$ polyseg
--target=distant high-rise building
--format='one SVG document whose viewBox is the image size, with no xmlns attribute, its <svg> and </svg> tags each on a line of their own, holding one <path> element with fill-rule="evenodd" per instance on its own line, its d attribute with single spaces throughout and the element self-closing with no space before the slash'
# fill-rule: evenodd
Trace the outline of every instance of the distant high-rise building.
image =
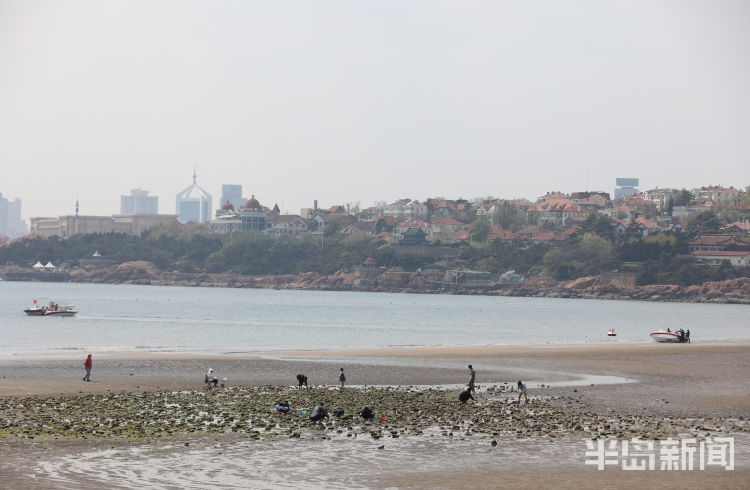
<svg viewBox="0 0 750 490">
<path fill-rule="evenodd" d="M 16 238 L 23 235 L 27 232 L 26 222 L 21 217 L 21 200 L 18 198 L 12 201 L 4 198 L 0 192 L 0 234 L 12 238 Z"/>
<path fill-rule="evenodd" d="M 614 196 L 616 200 L 623 196 L 634 194 L 638 193 L 639 179 L 637 178 L 616 178 L 616 185 L 621 187 L 615 188 Z"/>
<path fill-rule="evenodd" d="M 212 198 L 204 189 L 197 185 L 197 177 L 194 171 L 192 185 L 181 192 L 176 197 L 176 211 L 179 223 L 197 222 L 202 223 L 211 220 Z"/>
<path fill-rule="evenodd" d="M 242 185 L 224 184 L 222 187 L 222 192 L 221 201 L 218 205 L 222 206 L 228 202 L 233 205 L 234 208 L 237 209 L 243 206 L 247 199 L 242 197 Z"/>
<path fill-rule="evenodd" d="M 121 214 L 158 214 L 158 196 L 149 196 L 149 191 L 148 191 L 139 188 L 131 190 L 131 196 L 121 195 Z"/>
</svg>

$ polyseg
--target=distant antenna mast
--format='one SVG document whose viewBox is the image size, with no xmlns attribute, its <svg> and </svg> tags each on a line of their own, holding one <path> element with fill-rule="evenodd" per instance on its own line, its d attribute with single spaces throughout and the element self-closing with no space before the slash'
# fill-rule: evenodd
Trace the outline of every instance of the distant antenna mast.
<svg viewBox="0 0 750 490">
<path fill-rule="evenodd" d="M 585 189 L 587 193 L 589 190 L 589 177 L 588 170 L 586 170 L 586 187 Z"/>
<path fill-rule="evenodd" d="M 78 196 L 77 196 L 75 204 L 75 211 L 74 230 L 74 234 L 78 234 L 78 226 L 79 206 L 79 201 Z"/>
</svg>

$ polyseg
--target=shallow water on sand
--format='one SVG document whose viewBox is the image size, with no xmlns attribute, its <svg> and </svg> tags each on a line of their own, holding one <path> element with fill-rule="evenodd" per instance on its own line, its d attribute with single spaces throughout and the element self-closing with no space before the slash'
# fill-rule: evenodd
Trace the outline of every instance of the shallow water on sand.
<svg viewBox="0 0 750 490">
<path fill-rule="evenodd" d="M 573 458 L 571 448 L 580 445 L 580 441 L 514 441 L 493 446 L 489 437 L 453 438 L 448 442 L 436 429 L 435 434 L 375 441 L 367 433 L 354 439 L 341 435 L 330 440 L 311 440 L 245 441 L 227 443 L 205 440 L 189 445 L 164 443 L 87 452 L 52 459 L 39 463 L 34 470 L 39 481 L 50 481 L 63 486 L 72 485 L 83 477 L 98 481 L 106 481 L 109 486 L 197 488 L 217 487 L 242 488 L 344 488 L 373 486 L 386 470 L 390 475 L 415 471 L 427 472 L 445 470 L 446 466 L 465 469 L 486 466 L 525 464 L 541 464 L 554 460 L 556 464 L 579 463 L 583 453 Z"/>
<path fill-rule="evenodd" d="M 483 469 L 529 471 L 532 475 L 537 468 L 572 467 L 596 470 L 586 463 L 588 449 L 585 439 L 570 437 L 562 439 L 499 439 L 496 446 L 491 445 L 492 437 L 479 435 L 446 437 L 437 428 L 420 436 L 375 440 L 365 433 L 356 438 L 334 434 L 330 441 L 311 434 L 295 439 L 227 442 L 215 437 L 193 440 L 188 447 L 181 442 L 161 442 L 145 445 L 86 451 L 39 461 L 30 468 L 36 482 L 42 486 L 54 485 L 59 488 L 77 488 L 80 483 L 106 482 L 107 488 L 325 488 L 382 487 L 389 477 L 412 474 L 418 479 L 420 474 L 445 471 L 467 471 Z M 746 435 L 735 436 L 734 459 L 736 468 L 746 468 L 750 457 L 750 438 Z M 606 471 L 620 473 L 619 463 L 614 467 L 607 467 Z M 660 471 L 657 444 L 655 473 Z"/>
<path fill-rule="evenodd" d="M 625 301 L 338 292 L 249 289 L 191 288 L 124 285 L 0 282 L 0 355 L 27 353 L 76 353 L 83 351 L 114 351 L 239 353 L 286 349 L 303 350 L 403 346 L 553 344 L 599 342 L 650 342 L 649 332 L 656 329 L 690 329 L 694 342 L 750 340 L 750 329 L 745 328 L 750 306 Z M 44 305 L 50 301 L 73 305 L 80 311 L 76 317 L 28 317 L 22 312 L 35 299 Z M 606 337 L 608 329 L 615 328 L 618 337 Z"/>
</svg>

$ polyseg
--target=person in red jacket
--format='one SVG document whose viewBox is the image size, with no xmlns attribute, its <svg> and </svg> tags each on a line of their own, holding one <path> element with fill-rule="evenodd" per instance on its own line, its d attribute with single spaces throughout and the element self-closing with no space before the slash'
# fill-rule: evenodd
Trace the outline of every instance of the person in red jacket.
<svg viewBox="0 0 750 490">
<path fill-rule="evenodd" d="M 83 378 L 84 381 L 90 381 L 90 374 L 92 366 L 92 354 L 88 354 L 88 356 L 84 363 L 85 371 L 86 369 L 86 374 Z"/>
</svg>

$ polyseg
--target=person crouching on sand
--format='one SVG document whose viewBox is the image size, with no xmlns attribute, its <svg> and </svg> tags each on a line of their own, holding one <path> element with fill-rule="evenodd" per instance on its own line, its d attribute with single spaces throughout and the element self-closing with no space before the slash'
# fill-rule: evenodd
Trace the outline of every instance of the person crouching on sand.
<svg viewBox="0 0 750 490">
<path fill-rule="evenodd" d="M 218 381 L 218 377 L 215 374 L 213 369 L 209 367 L 209 368 L 205 376 L 205 380 L 204 382 L 210 386 L 212 383 L 214 387 L 217 386 Z"/>
<path fill-rule="evenodd" d="M 527 388 L 527 386 L 523 382 L 519 380 L 517 386 L 517 390 L 519 394 L 518 397 L 518 403 L 520 404 L 521 397 L 522 395 L 525 399 L 526 403 L 528 403 Z"/>
<path fill-rule="evenodd" d="M 92 367 L 93 362 L 92 359 L 92 354 L 88 354 L 88 356 L 84 363 L 84 365 L 86 373 L 84 377 L 83 378 L 84 381 L 90 381 L 90 374 Z"/>
</svg>

